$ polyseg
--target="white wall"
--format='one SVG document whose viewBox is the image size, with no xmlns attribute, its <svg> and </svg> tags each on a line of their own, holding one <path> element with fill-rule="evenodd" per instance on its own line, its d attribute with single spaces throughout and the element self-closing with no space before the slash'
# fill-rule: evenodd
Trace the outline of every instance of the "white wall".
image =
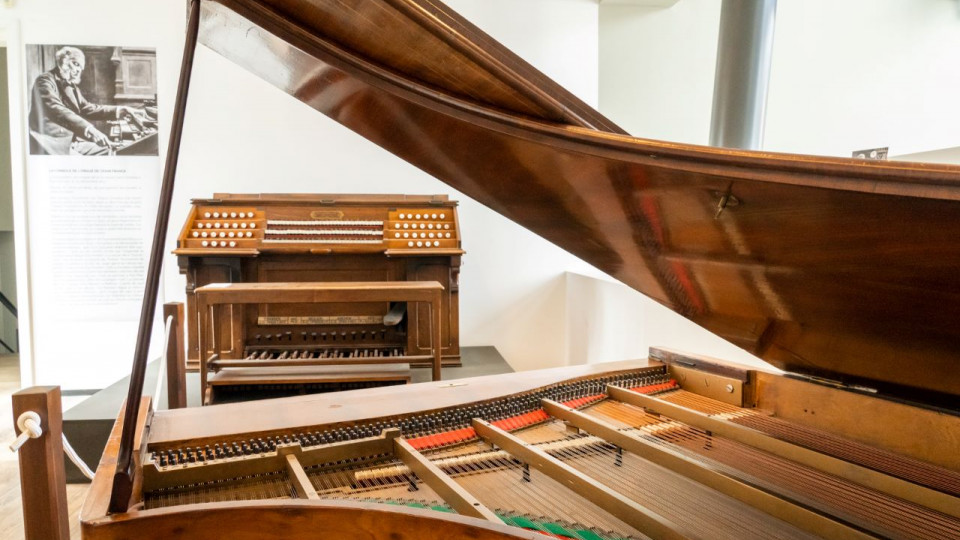
<svg viewBox="0 0 960 540">
<path fill-rule="evenodd" d="M 681 0 L 669 8 L 603 4 L 599 7 L 600 19 L 600 111 L 634 136 L 686 143 L 703 144 L 708 143 L 720 8 L 720 0 Z"/>
<path fill-rule="evenodd" d="M 567 363 L 571 365 L 581 363 L 586 359 L 591 363 L 646 357 L 650 347 L 664 346 L 692 353 L 710 356 L 747 365 L 770 366 L 752 355 L 619 282 L 571 273 L 564 275 L 565 297 L 565 341 Z"/>
<path fill-rule="evenodd" d="M 956 97 L 960 79 L 960 8 L 953 0 L 807 0 L 778 2 L 772 67 L 764 145 L 765 150 L 850 157 L 854 150 L 888 145 L 893 155 L 953 146 L 960 144 L 960 101 Z M 682 0 L 668 9 L 605 5 L 600 7 L 601 111 L 637 136 L 700 144 L 708 142 L 720 1 L 712 0 Z"/>
</svg>

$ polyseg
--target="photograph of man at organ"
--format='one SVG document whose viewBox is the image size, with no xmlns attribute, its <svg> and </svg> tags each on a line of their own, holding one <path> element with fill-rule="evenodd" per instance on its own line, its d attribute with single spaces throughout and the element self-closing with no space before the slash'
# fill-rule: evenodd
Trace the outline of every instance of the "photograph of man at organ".
<svg viewBox="0 0 960 540">
<path fill-rule="evenodd" d="M 0 400 L 10 400 L 6 438 L 17 457 L 0 461 L 0 484 L 19 480 L 20 500 L 0 505 L 23 520 L 0 520 L 0 538 L 32 540 L 303 540 L 815 540 L 960 540 L 960 139 L 959 135 L 960 12 L 954 2 L 713 0 L 595 2 L 591 0 L 185 0 L 175 3 L 98 1 L 116 20 L 71 33 L 41 17 L 39 4 L 22 1 L 12 7 L 28 44 L 7 50 L 18 81 L 9 110 L 31 113 L 11 122 L 13 226 L 30 226 L 7 235 L 0 220 L 0 328 L 3 343 L 23 344 L 14 360 L 0 356 Z M 60 218 L 79 207 L 95 233 L 37 235 L 46 214 Z M 86 275 L 43 262 L 47 246 L 95 254 Z M 67 186 L 64 171 L 84 174 L 83 193 L 46 203 L 47 186 Z M 66 318 L 66 281 L 92 293 Z M 137 294 L 119 309 L 95 304 L 120 288 Z M 78 46 L 70 43 L 125 43 L 140 31 L 144 47 Z M 109 269 L 136 266 L 142 273 L 122 284 Z M 6 237 L 20 248 L 15 266 L 3 256 Z M 162 146 L 165 159 L 124 158 Z M 157 173 L 139 182 L 125 169 L 135 165 Z M 25 162 L 49 176 L 17 177 Z M 11 272 L 17 277 L 15 301 L 4 300 Z M 5 330 L 12 317 L 22 322 L 13 342 Z M 133 205 L 135 188 L 156 206 Z M 111 190 L 93 172 L 113 174 Z M 144 258 L 122 257 L 141 245 Z"/>
<path fill-rule="evenodd" d="M 32 82 L 29 114 L 30 154 L 37 154 L 97 156 L 124 153 L 131 155 L 157 155 L 156 132 L 156 94 L 155 51 L 118 47 L 88 47 L 41 45 L 27 45 L 29 72 L 42 72 L 29 78 Z M 134 142 L 138 142 L 135 148 L 129 148 Z"/>
</svg>

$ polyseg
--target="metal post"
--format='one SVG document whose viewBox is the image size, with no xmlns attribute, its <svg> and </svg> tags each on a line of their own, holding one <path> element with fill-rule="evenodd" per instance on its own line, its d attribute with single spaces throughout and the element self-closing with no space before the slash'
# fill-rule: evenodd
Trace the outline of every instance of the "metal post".
<svg viewBox="0 0 960 540">
<path fill-rule="evenodd" d="M 772 56 L 775 16 L 777 0 L 724 0 L 721 12 L 710 137 L 711 146 L 747 149 L 759 149 L 761 145 Z"/>
</svg>

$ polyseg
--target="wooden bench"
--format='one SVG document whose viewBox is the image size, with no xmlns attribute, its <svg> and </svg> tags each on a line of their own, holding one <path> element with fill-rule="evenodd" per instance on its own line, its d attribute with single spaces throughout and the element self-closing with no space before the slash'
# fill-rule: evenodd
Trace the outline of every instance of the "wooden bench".
<svg viewBox="0 0 960 540">
<path fill-rule="evenodd" d="M 432 330 L 432 351 L 431 364 L 433 380 L 441 380 L 441 358 L 442 285 L 435 281 L 409 282 L 382 282 L 267 283 L 211 284 L 195 289 L 199 313 L 204 314 L 205 320 L 200 321 L 199 350 L 206 351 L 209 343 L 215 344 L 214 351 L 224 350 L 222 341 L 226 336 L 217 335 L 215 322 L 220 320 L 223 306 L 249 304 L 300 304 L 354 302 L 422 302 L 429 305 Z M 268 370 L 263 372 L 265 385 L 275 381 L 272 371 L 286 366 L 286 377 L 292 376 L 291 367 L 301 368 L 297 382 L 330 382 L 330 369 L 313 369 L 324 366 L 362 366 L 396 364 L 409 364 L 411 357 L 371 357 L 349 359 L 307 359 L 296 362 L 271 362 Z M 210 368 L 269 367 L 250 360 L 220 360 L 218 353 L 208 357 L 202 356 L 200 368 L 202 402 L 208 404 L 209 388 L 214 381 L 209 377 Z M 251 385 L 257 377 L 246 370 L 239 379 L 230 375 L 216 375 L 216 384 L 234 384 L 231 379 L 241 380 Z M 358 370 L 358 380 L 370 380 L 370 367 Z M 388 378 L 397 379 L 396 370 L 386 370 Z M 310 381 L 311 371 L 322 380 Z"/>
</svg>

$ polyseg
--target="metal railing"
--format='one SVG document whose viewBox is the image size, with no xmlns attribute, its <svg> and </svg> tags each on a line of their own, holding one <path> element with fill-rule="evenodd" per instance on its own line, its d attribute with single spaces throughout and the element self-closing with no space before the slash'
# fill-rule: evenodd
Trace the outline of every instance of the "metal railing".
<svg viewBox="0 0 960 540">
<path fill-rule="evenodd" d="M 16 306 L 0 291 L 0 304 L 12 314 L 14 318 L 18 318 L 18 312 Z M 15 353 L 19 348 L 19 344 L 18 329 L 15 337 L 16 341 L 15 344 L 16 349 L 15 349 L 9 345 L 0 337 L 0 346 L 10 352 Z"/>
</svg>

